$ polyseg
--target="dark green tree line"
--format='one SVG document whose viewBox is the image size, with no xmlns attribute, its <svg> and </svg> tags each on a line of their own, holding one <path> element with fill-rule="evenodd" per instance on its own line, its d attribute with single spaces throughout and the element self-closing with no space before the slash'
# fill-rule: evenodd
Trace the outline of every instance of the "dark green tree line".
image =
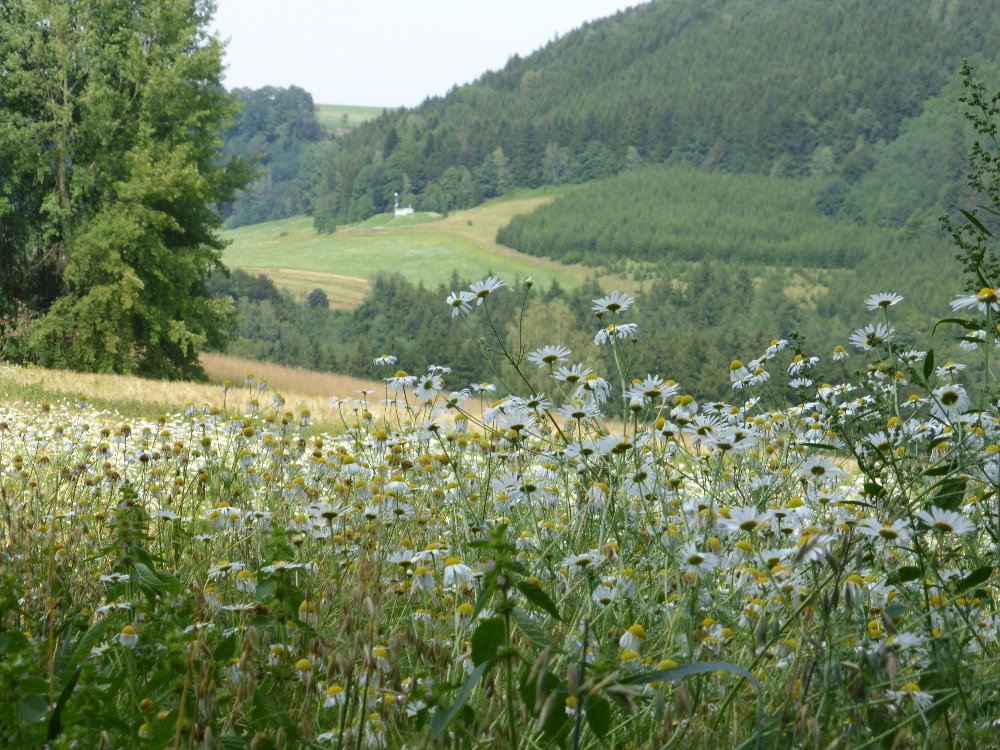
<svg viewBox="0 0 1000 750">
<path fill-rule="evenodd" d="M 190 376 L 198 373 L 197 356 L 202 347 L 223 344 L 229 309 L 207 293 L 207 272 L 220 264 L 219 205 L 230 201 L 250 173 L 238 160 L 220 160 L 220 134 L 236 111 L 235 100 L 222 88 L 222 45 L 207 32 L 214 5 L 206 0 L 136 0 L 112 3 L 96 0 L 26 0 L 0 3 L 0 264 L 0 314 L 7 316 L 5 353 L 43 364 L 89 370 L 139 372 L 164 377 Z"/>
</svg>

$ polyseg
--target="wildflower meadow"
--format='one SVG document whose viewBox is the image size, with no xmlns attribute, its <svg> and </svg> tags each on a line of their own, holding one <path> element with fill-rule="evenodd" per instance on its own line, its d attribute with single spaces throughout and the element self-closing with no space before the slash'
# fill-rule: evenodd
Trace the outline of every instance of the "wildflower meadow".
<svg viewBox="0 0 1000 750">
<path fill-rule="evenodd" d="M 0 732 L 9 747 L 522 747 L 987 747 L 1000 733 L 996 570 L 1000 537 L 1000 428 L 989 362 L 1000 296 L 987 288 L 957 298 L 935 337 L 956 331 L 978 367 L 937 360 L 932 349 L 906 347 L 892 320 L 900 295 L 878 292 L 865 300 L 872 320 L 822 358 L 783 339 L 730 365 L 730 402 L 700 403 L 664 375 L 630 373 L 629 360 L 643 333 L 627 320 L 634 298 L 619 292 L 594 301 L 595 345 L 613 347 L 618 373 L 594 373 L 558 343 L 528 353 L 501 336 L 481 345 L 517 378 L 498 399 L 489 383 L 449 391 L 447 366 L 411 376 L 387 353 L 384 393 L 339 400 L 343 432 L 318 435 L 305 414 L 287 413 L 252 379 L 226 396 L 253 403 L 243 414 L 208 407 L 132 423 L 79 403 L 4 406 L 0 414 L 0 552 L 3 564 L 0 619 Z M 489 317 L 493 295 L 511 293 L 492 277 L 448 297 L 442 315 Z M 833 384 L 814 380 L 822 360 L 843 376 Z"/>
<path fill-rule="evenodd" d="M 870 318 L 831 351 L 815 352 L 800 338 L 776 339 L 758 351 L 737 352 L 721 378 L 731 386 L 728 401 L 703 402 L 664 373 L 631 371 L 644 331 L 629 318 L 640 301 L 620 291 L 593 300 L 593 346 L 610 348 L 616 368 L 598 373 L 559 340 L 528 350 L 514 330 L 494 326 L 490 307 L 512 288 L 493 276 L 443 298 L 440 311 L 494 367 L 495 383 L 456 384 L 446 364 L 411 375 L 390 351 L 373 360 L 384 371 L 384 388 L 334 400 L 341 428 L 321 431 L 255 379 L 223 387 L 224 402 L 137 420 L 75 402 L 4 404 L 0 419 L 0 742 L 10 748 L 548 748 L 987 748 L 1000 746 L 1000 407 L 994 361 L 1000 338 L 1000 265 L 990 249 L 995 238 L 974 210 L 963 225 L 945 220 L 969 280 L 932 331 L 897 331 L 899 306 L 921 303 L 883 289 L 858 302 Z M 995 145 L 973 150 L 969 184 L 1000 210 L 1000 162 L 994 157 L 1000 95 L 988 99 L 966 65 L 967 99 L 977 131 Z M 534 290 L 524 282 L 516 287 L 522 315 Z"/>
</svg>

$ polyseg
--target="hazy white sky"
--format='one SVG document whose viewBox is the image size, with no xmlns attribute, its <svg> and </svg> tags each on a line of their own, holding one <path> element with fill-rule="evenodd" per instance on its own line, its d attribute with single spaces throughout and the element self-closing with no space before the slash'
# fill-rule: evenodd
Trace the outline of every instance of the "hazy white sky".
<svg viewBox="0 0 1000 750">
<path fill-rule="evenodd" d="M 501 68 L 513 53 L 525 55 L 586 22 L 638 4 L 641 0 L 384 0 L 219 0 L 214 25 L 221 39 L 228 39 L 226 87 L 299 86 L 310 92 L 317 103 L 371 105 L 391 107 L 416 105 L 428 96 L 445 94 L 453 85 L 470 82 L 484 72 Z"/>
</svg>

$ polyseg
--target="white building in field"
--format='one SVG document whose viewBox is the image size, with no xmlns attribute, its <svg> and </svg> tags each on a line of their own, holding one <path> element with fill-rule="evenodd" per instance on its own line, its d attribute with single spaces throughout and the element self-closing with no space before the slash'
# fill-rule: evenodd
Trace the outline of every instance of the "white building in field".
<svg viewBox="0 0 1000 750">
<path fill-rule="evenodd" d="M 399 193 L 395 191 L 394 196 L 395 201 L 394 204 L 394 216 L 398 217 L 411 215 L 415 212 L 411 204 L 405 207 L 400 206 Z"/>
</svg>

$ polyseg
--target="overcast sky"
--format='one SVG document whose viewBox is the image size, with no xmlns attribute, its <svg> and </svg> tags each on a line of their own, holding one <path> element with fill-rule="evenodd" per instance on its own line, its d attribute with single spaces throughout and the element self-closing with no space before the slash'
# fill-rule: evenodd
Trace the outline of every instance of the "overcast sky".
<svg viewBox="0 0 1000 750">
<path fill-rule="evenodd" d="M 393 107 L 416 105 L 428 96 L 445 94 L 453 85 L 470 82 L 486 71 L 500 69 L 513 53 L 525 55 L 586 22 L 638 4 L 640 0 L 381 0 L 219 0 L 214 24 L 220 38 L 228 40 L 226 87 L 299 86 L 311 93 L 316 103 L 369 105 Z"/>
</svg>

